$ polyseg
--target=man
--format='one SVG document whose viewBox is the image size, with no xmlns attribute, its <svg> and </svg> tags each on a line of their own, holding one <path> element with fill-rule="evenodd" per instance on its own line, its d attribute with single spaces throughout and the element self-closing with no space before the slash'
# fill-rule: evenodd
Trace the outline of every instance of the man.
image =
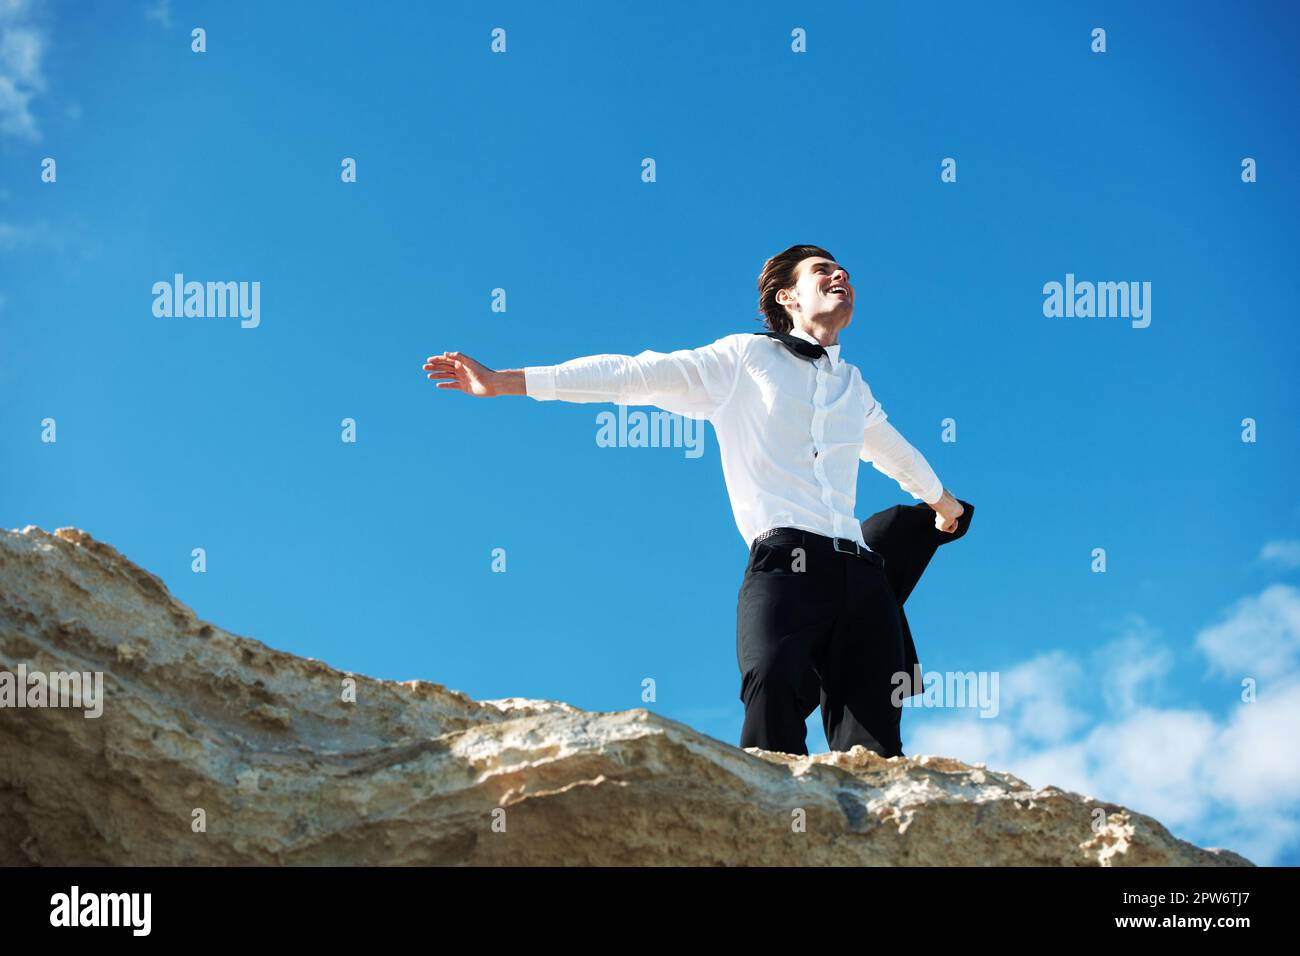
<svg viewBox="0 0 1300 956">
<path fill-rule="evenodd" d="M 883 559 L 867 545 L 854 514 L 858 461 L 867 461 L 935 511 L 935 528 L 951 534 L 963 511 L 920 453 L 894 429 L 855 366 L 841 359 L 838 335 L 851 321 L 854 294 L 848 271 L 821 247 L 798 244 L 767 260 L 759 278 L 759 305 L 769 332 L 729 334 L 704 347 L 663 353 L 646 350 L 636 356 L 598 354 L 554 365 L 494 371 L 458 351 L 429 357 L 424 367 L 437 386 L 478 396 L 523 395 L 538 399 L 654 406 L 714 425 L 733 515 L 750 553 L 737 604 L 737 655 L 745 713 L 740 746 L 807 755 L 805 716 L 800 690 L 807 669 L 821 681 L 822 715 L 829 746 L 838 751 L 860 744 L 884 756 L 901 755 L 900 708 L 892 703 L 893 675 L 903 670 L 903 635 L 899 607 L 883 569 Z"/>
</svg>

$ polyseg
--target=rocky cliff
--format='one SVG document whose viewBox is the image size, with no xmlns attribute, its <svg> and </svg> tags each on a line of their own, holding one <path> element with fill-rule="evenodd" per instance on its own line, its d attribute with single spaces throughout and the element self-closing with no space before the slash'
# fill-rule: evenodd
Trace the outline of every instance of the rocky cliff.
<svg viewBox="0 0 1300 956">
<path fill-rule="evenodd" d="M 30 528 L 0 534 L 0 865 L 372 864 L 834 865 L 1252 865 L 1235 853 L 1191 846 L 1142 813 L 1049 786 L 1034 790 L 1012 775 L 938 756 L 885 759 L 862 749 L 804 757 L 740 749 L 647 711 L 585 712 L 559 702 L 514 698 L 478 701 L 432 682 L 384 682 L 283 653 L 200 620 L 154 576 L 80 530 Z M 101 675 L 102 694 L 72 684 L 72 674 Z"/>
</svg>

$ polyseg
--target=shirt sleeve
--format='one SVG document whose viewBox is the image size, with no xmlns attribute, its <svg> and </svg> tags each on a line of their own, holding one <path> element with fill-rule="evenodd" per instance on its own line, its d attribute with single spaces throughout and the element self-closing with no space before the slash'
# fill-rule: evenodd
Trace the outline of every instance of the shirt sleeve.
<svg viewBox="0 0 1300 956">
<path fill-rule="evenodd" d="M 914 498 L 933 504 L 943 496 L 943 483 L 921 453 L 909 443 L 888 421 L 883 409 L 864 381 L 862 385 L 868 405 L 868 410 L 860 459 L 872 464 L 873 468 L 895 481 Z"/>
<path fill-rule="evenodd" d="M 582 403 L 609 402 L 620 405 L 651 405 L 695 419 L 708 419 L 731 397 L 740 372 L 744 334 L 724 336 L 707 346 L 664 353 L 647 350 L 636 355 L 600 354 L 573 359 L 557 365 L 524 367 L 526 395 L 540 401 L 557 400 Z"/>
</svg>

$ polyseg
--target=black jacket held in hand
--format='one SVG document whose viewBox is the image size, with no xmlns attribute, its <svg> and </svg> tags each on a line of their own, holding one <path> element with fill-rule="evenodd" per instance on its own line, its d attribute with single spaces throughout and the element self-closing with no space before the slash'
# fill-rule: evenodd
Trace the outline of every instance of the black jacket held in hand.
<svg viewBox="0 0 1300 956">
<path fill-rule="evenodd" d="M 904 670 L 911 679 L 916 674 L 919 662 L 912 636 L 903 607 L 938 547 L 962 537 L 968 531 L 975 507 L 968 502 L 958 499 L 964 509 L 954 532 L 944 532 L 935 527 L 936 512 L 924 501 L 913 505 L 897 505 L 877 513 L 860 523 L 865 542 L 884 559 L 884 571 L 892 587 L 899 606 L 904 643 Z M 820 700 L 820 683 L 815 672 L 810 668 L 804 671 L 800 691 L 805 717 L 818 708 Z M 911 696 L 922 692 L 922 687 L 914 686 Z"/>
</svg>

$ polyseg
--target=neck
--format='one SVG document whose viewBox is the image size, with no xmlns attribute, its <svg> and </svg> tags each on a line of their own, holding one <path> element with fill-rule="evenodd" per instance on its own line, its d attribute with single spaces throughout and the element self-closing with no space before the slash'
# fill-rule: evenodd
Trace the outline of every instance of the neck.
<svg viewBox="0 0 1300 956">
<path fill-rule="evenodd" d="M 837 344 L 837 339 L 839 327 L 812 322 L 806 323 L 796 323 L 795 328 L 804 333 L 812 336 L 824 347 Z"/>
</svg>

